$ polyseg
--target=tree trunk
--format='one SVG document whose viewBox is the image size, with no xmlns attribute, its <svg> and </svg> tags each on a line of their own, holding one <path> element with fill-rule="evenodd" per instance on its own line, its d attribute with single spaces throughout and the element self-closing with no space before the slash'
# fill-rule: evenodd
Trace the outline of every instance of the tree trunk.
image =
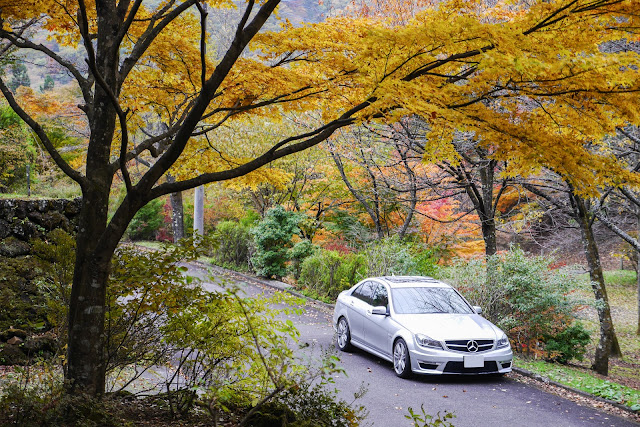
<svg viewBox="0 0 640 427">
<path fill-rule="evenodd" d="M 76 260 L 69 309 L 69 331 L 67 357 L 66 381 L 71 393 L 83 393 L 93 396 L 104 393 L 105 382 L 104 343 L 104 310 L 106 294 L 106 287 L 111 259 L 114 249 L 97 246 L 98 238 L 106 229 L 108 188 L 107 191 L 84 192 L 79 225 L 79 230 L 76 240 Z"/>
<path fill-rule="evenodd" d="M 482 232 L 485 245 L 485 257 L 491 257 L 497 253 L 496 223 L 495 220 L 496 209 L 494 207 L 494 183 L 496 161 L 492 160 L 487 160 L 488 154 L 485 150 L 478 147 L 476 150 L 483 160 L 480 167 L 479 173 L 481 185 L 482 197 L 478 202 L 482 205 L 482 209 L 477 209 L 482 225 Z M 498 200 L 495 200 L 496 207 Z"/>
<path fill-rule="evenodd" d="M 398 233 L 400 239 L 404 239 L 411 223 L 415 212 L 418 200 L 417 189 L 417 181 L 415 173 L 408 161 L 407 152 L 400 149 L 400 147 L 396 144 L 396 151 L 400 154 L 406 174 L 409 179 L 409 191 L 410 199 L 409 206 L 406 208 L 407 212 L 405 219 Z"/>
<path fill-rule="evenodd" d="M 572 202 L 581 231 L 585 254 L 588 264 L 590 277 L 597 305 L 596 307 L 599 319 L 600 327 L 600 340 L 596 348 L 592 369 L 602 375 L 608 375 L 608 366 L 609 356 L 621 356 L 620 348 L 615 333 L 601 264 L 598 250 L 592 228 L 589 214 L 585 201 L 579 196 L 571 194 Z"/>
<path fill-rule="evenodd" d="M 82 189 L 83 202 L 79 218 L 79 229 L 76 239 L 76 258 L 69 310 L 69 330 L 65 379 L 68 392 L 74 394 L 100 395 L 104 392 L 105 380 L 104 325 L 106 290 L 111 260 L 117 244 L 128 223 L 120 224 L 120 234 L 110 236 L 110 241 L 105 241 L 107 225 L 109 198 L 113 177 L 113 171 L 110 165 L 111 148 L 116 124 L 116 111 L 110 96 L 101 85 L 96 83 L 95 94 L 91 108 L 92 112 L 89 125 L 91 130 L 86 161 L 86 181 Z M 98 33 L 95 44 L 97 53 L 95 65 L 104 83 L 112 92 L 117 93 L 117 75 L 119 49 L 115 41 L 119 30 L 118 18 L 111 2 L 97 2 L 96 6 L 102 19 L 97 19 Z"/>
<path fill-rule="evenodd" d="M 481 224 L 483 238 L 485 245 L 485 253 L 486 257 L 491 257 L 497 253 L 497 248 L 496 229 L 495 218 L 492 214 L 483 218 L 481 215 L 482 226 Z"/>
<path fill-rule="evenodd" d="M 176 243 L 181 239 L 185 237 L 184 224 L 184 210 L 182 192 L 177 192 L 175 193 L 171 193 L 170 197 L 170 201 L 172 209 L 172 228 L 173 242 Z M 167 173 L 167 182 L 175 182 L 175 178 L 171 175 Z"/>
</svg>

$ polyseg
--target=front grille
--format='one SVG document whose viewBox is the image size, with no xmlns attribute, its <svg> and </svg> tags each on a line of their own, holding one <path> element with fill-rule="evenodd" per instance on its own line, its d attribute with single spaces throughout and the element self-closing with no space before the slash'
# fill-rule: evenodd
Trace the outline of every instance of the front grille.
<svg viewBox="0 0 640 427">
<path fill-rule="evenodd" d="M 445 373 L 468 374 L 496 373 L 498 372 L 498 367 L 496 361 L 485 361 L 484 367 L 470 368 L 464 368 L 464 362 L 448 362 L 443 371 Z"/>
<path fill-rule="evenodd" d="M 454 351 L 469 352 L 468 348 L 469 344 L 472 340 L 447 340 L 445 342 L 448 349 Z M 494 344 L 494 340 L 475 340 L 478 347 L 476 352 L 481 352 L 493 349 Z"/>
</svg>

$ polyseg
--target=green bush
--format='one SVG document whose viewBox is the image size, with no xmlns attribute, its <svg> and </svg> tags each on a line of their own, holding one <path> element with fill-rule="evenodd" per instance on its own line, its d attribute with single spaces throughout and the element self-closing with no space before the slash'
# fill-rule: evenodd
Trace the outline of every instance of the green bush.
<svg viewBox="0 0 640 427">
<path fill-rule="evenodd" d="M 421 244 L 404 242 L 395 236 L 368 245 L 364 250 L 358 253 L 342 254 L 336 251 L 326 250 L 318 250 L 304 260 L 300 268 L 298 285 L 311 296 L 329 300 L 333 300 L 341 291 L 350 287 L 366 277 L 390 275 L 435 275 L 438 270 L 437 264 L 440 253 L 437 248 L 429 248 Z"/>
<path fill-rule="evenodd" d="M 341 255 L 338 251 L 319 250 L 302 262 L 299 285 L 313 296 L 318 296 L 333 299 L 343 290 L 352 286 L 364 277 L 364 272 L 366 263 L 363 255 L 355 254 L 349 254 Z"/>
<path fill-rule="evenodd" d="M 585 329 L 581 323 L 577 323 L 552 336 L 548 335 L 544 336 L 545 342 L 545 350 L 549 355 L 550 360 L 565 364 L 573 359 L 582 360 L 586 351 L 586 347 L 589 343 L 591 339 L 589 332 Z"/>
<path fill-rule="evenodd" d="M 292 246 L 292 239 L 293 235 L 299 233 L 298 223 L 300 219 L 299 215 L 293 212 L 287 211 L 279 205 L 266 212 L 264 219 L 257 224 L 252 231 L 256 250 L 251 259 L 254 268 L 257 274 L 269 278 L 274 277 L 279 278 L 284 277 L 287 273 L 287 268 L 286 264 L 289 259 L 289 253 L 288 249 Z"/>
<path fill-rule="evenodd" d="M 211 236 L 213 243 L 212 255 L 217 265 L 230 268 L 236 270 L 245 270 L 248 268 L 250 248 L 252 243 L 252 237 L 249 226 L 243 224 L 238 222 L 229 220 L 219 222 Z"/>
<path fill-rule="evenodd" d="M 155 240 L 157 231 L 163 224 L 163 218 L 162 213 L 164 202 L 162 199 L 154 199 L 148 203 L 139 210 L 131 221 L 127 229 L 127 234 L 130 239 L 134 241 L 139 240 Z"/>
<path fill-rule="evenodd" d="M 419 275 L 433 277 L 437 275 L 439 267 L 438 265 L 440 260 L 447 255 L 447 251 L 439 246 L 430 246 L 420 243 L 413 243 L 410 247 L 410 251 L 414 259 L 415 267 L 415 273 Z"/>
<path fill-rule="evenodd" d="M 296 280 L 298 280 L 301 274 L 302 264 L 306 258 L 310 256 L 315 252 L 317 248 L 308 240 L 302 240 L 294 245 L 290 250 L 288 256 L 291 261 L 290 270 Z"/>
<path fill-rule="evenodd" d="M 161 331 L 161 326 L 166 324 L 170 317 L 202 296 L 202 290 L 194 283 L 192 278 L 184 274 L 187 270 L 182 264 L 196 259 L 202 253 L 188 240 L 184 240 L 182 245 L 173 246 L 167 245 L 156 251 L 142 251 L 132 246 L 121 246 L 114 255 L 107 291 L 107 301 L 105 327 L 106 370 L 110 377 L 107 391 L 117 391 L 125 384 L 143 374 L 145 370 L 169 361 L 171 356 L 178 351 L 166 338 Z M 127 366 L 136 365 L 137 369 L 131 371 L 131 376 L 125 374 Z"/>
<path fill-rule="evenodd" d="M 485 262 L 478 260 L 456 263 L 454 267 L 442 270 L 445 279 L 450 281 L 474 304 L 483 307 L 483 315 L 500 327 L 506 332 L 514 345 L 514 350 L 531 355 L 546 356 L 545 343 L 565 330 L 573 323 L 576 310 L 587 303 L 574 295 L 577 290 L 585 288 L 586 284 L 570 268 L 554 269 L 550 268 L 557 261 L 551 257 L 541 256 L 527 256 L 521 249 L 515 248 L 503 255 L 496 255 Z M 572 341 L 565 338 L 561 341 L 565 343 Z M 569 350 L 565 349 L 565 354 L 573 354 Z"/>
</svg>

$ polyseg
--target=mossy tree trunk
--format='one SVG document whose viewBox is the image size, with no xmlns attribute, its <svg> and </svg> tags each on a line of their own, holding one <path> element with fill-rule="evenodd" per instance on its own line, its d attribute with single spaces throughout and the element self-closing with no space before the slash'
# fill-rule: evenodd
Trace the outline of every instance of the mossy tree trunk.
<svg viewBox="0 0 640 427">
<path fill-rule="evenodd" d="M 595 298 L 600 327 L 600 339 L 597 345 L 592 369 L 602 375 L 608 375 L 609 356 L 621 357 L 621 350 L 615 332 L 605 283 L 598 249 L 592 227 L 592 217 L 587 206 L 587 201 L 572 191 L 570 195 L 571 203 L 574 210 L 574 216 L 578 223 L 581 231 L 585 255 L 587 260 L 590 277 Z"/>
</svg>

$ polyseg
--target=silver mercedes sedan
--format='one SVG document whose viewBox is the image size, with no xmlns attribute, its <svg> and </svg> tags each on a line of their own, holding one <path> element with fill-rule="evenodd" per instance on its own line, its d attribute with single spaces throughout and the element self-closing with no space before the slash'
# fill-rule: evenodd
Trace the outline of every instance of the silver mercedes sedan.
<svg viewBox="0 0 640 427">
<path fill-rule="evenodd" d="M 392 276 L 365 279 L 348 290 L 341 292 L 337 299 L 333 319 L 337 335 L 336 344 L 341 351 L 348 351 L 354 346 L 393 363 L 395 374 L 406 379 L 413 373 L 424 374 L 503 374 L 511 371 L 512 361 L 512 352 L 508 338 L 503 331 L 481 316 L 480 307 L 472 307 L 451 285 L 426 277 Z"/>
</svg>

